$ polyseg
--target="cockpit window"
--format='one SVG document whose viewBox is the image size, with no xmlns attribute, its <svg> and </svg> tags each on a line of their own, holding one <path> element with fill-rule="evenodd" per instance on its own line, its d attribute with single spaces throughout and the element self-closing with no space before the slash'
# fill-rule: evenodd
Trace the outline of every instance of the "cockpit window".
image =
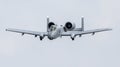
<svg viewBox="0 0 120 67">
<path fill-rule="evenodd" d="M 50 31 L 55 31 L 56 29 L 56 25 L 52 25 L 50 28 Z"/>
</svg>

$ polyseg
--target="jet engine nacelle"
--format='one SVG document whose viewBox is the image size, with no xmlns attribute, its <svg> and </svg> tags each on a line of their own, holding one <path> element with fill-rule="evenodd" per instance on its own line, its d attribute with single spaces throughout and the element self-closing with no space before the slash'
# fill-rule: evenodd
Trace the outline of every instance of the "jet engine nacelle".
<svg viewBox="0 0 120 67">
<path fill-rule="evenodd" d="M 55 25 L 55 23 L 53 22 L 49 22 L 48 24 L 48 28 L 49 28 L 53 25 Z"/>
<path fill-rule="evenodd" d="M 76 28 L 74 27 L 76 27 L 74 23 L 68 22 L 67 22 L 64 27 L 65 27 L 66 32 L 67 31 L 70 31 L 74 29 Z"/>
</svg>

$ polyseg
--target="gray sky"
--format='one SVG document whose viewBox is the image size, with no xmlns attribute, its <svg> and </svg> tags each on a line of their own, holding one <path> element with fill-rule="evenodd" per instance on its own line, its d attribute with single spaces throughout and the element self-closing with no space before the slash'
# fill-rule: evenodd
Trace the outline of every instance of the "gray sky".
<svg viewBox="0 0 120 67">
<path fill-rule="evenodd" d="M 119 43 L 120 37 L 120 18 L 120 9 L 119 0 L 0 0 L 0 67 L 120 67 L 120 41 Z M 47 37 L 42 41 L 39 40 L 39 38 L 34 38 L 34 36 L 28 35 L 23 36 L 22 38 L 20 34 L 19 34 L 8 32 L 5 31 L 6 28 L 16 28 L 28 30 L 41 31 L 46 31 L 46 16 L 48 16 L 52 19 L 50 20 L 53 21 L 59 25 L 62 24 L 64 25 L 66 21 L 70 21 L 76 23 L 78 28 L 79 26 L 80 28 L 80 17 L 83 16 L 85 17 L 85 28 L 86 30 L 90 29 L 103 28 L 109 27 L 107 28 L 113 28 L 113 30 L 114 31 L 97 33 L 95 36 L 87 35 L 80 38 L 76 37 L 75 41 L 71 41 L 70 37 L 67 37 L 59 38 L 55 40 L 51 41 L 47 39 Z"/>
</svg>

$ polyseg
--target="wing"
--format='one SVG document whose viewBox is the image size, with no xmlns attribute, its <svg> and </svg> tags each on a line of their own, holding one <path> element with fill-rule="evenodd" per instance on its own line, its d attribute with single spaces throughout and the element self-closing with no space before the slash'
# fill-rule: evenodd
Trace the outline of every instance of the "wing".
<svg viewBox="0 0 120 67">
<path fill-rule="evenodd" d="M 9 28 L 5 30 L 8 31 L 19 33 L 22 33 L 22 35 L 26 34 L 38 36 L 45 35 L 43 36 L 48 36 L 48 33 L 47 32 L 43 32 L 31 31 L 18 29 Z"/>
<path fill-rule="evenodd" d="M 78 35 L 89 34 L 91 33 L 94 34 L 98 32 L 106 31 L 113 30 L 111 29 L 106 28 L 104 29 L 98 29 L 92 30 L 80 31 L 72 31 L 64 32 L 60 35 L 63 36 L 70 36 L 74 34 L 76 37 Z"/>
</svg>

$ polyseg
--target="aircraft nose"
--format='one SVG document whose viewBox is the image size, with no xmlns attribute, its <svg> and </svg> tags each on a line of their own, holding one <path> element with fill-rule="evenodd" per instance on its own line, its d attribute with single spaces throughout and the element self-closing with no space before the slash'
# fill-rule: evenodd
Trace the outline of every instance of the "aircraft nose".
<svg viewBox="0 0 120 67">
<path fill-rule="evenodd" d="M 50 38 L 50 40 L 53 40 L 54 38 L 55 37 L 51 35 Z"/>
<path fill-rule="evenodd" d="M 51 38 L 54 38 L 54 35 L 51 35 Z"/>
</svg>

